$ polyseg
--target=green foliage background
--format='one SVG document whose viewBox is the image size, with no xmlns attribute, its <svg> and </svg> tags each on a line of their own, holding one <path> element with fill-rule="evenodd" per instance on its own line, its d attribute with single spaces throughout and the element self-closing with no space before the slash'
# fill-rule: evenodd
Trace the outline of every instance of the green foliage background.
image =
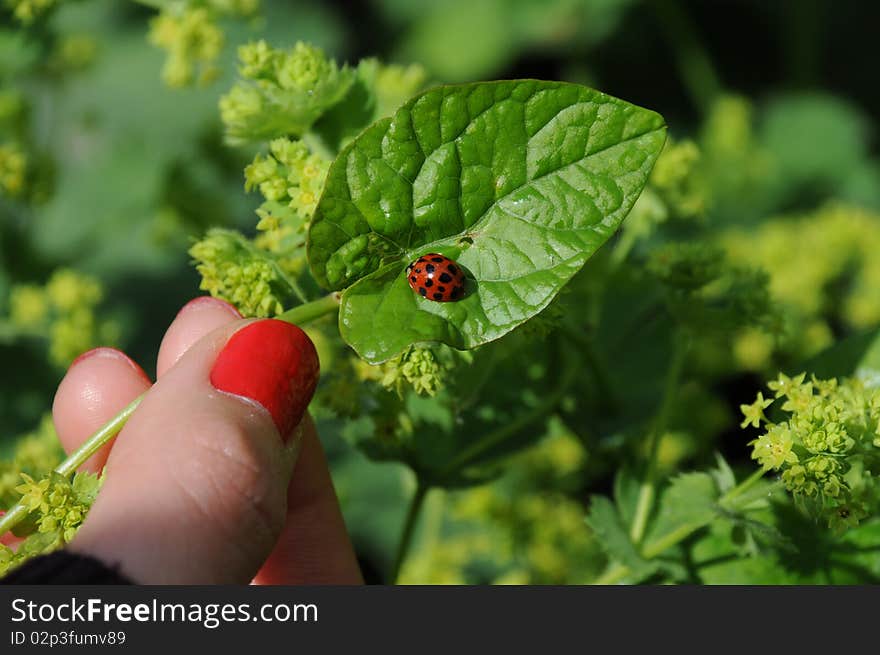
<svg viewBox="0 0 880 655">
<path fill-rule="evenodd" d="M 210 228 L 235 228 L 253 236 L 260 196 L 245 192 L 242 172 L 260 148 L 255 144 L 226 145 L 217 100 L 235 81 L 235 45 L 261 38 L 281 49 L 306 40 L 354 67 L 363 56 L 423 65 L 433 83 L 532 77 L 584 83 L 665 115 L 671 137 L 623 228 L 544 312 L 498 345 L 461 357 L 442 350 L 404 370 L 361 370 L 358 388 L 344 387 L 360 364 L 319 325 L 316 335 L 326 376 L 314 408 L 341 502 L 368 581 L 388 580 L 411 497 L 422 489 L 404 462 L 426 471 L 491 430 L 562 384 L 552 411 L 512 441 L 427 493 L 400 579 L 405 582 L 546 583 L 677 581 L 712 583 L 866 583 L 880 577 L 880 522 L 870 517 L 841 535 L 811 518 L 769 475 L 741 495 L 736 485 L 755 471 L 749 442 L 761 433 L 741 426 L 740 408 L 781 371 L 845 377 L 873 367 L 871 345 L 880 320 L 880 172 L 876 136 L 880 96 L 850 71 L 865 53 L 851 51 L 860 40 L 836 28 L 838 20 L 823 3 L 727 3 L 719 10 L 732 24 L 761 30 L 747 51 L 724 37 L 698 3 L 633 0 L 433 0 L 421 3 L 379 0 L 354 8 L 346 3 L 264 1 L 254 14 L 242 3 L 191 3 L 215 20 L 217 32 L 200 33 L 188 49 L 150 24 L 165 2 L 3 0 L 0 20 L 0 453 L 22 460 L 22 443 L 46 458 L 43 416 L 66 366 L 78 352 L 106 342 L 125 348 L 151 375 L 163 329 L 201 284 L 187 250 Z M 328 406 L 332 396 L 358 404 L 362 393 L 381 405 L 371 413 Z M 480 370 L 497 379 L 523 379 L 517 389 L 486 387 Z M 646 480 L 657 501 L 650 515 L 638 518 Z M 329 121 L 321 128 L 328 142 L 344 138 Z M 48 12 L 23 25 L 21 16 L 43 5 Z M 871 24 L 870 8 L 847 24 Z M 390 113 L 404 97 L 370 118 Z"/>
</svg>

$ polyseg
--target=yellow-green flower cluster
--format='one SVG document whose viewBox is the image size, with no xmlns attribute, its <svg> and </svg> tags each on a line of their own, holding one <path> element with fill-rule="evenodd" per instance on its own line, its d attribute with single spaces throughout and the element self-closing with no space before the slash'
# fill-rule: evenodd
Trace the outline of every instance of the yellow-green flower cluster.
<svg viewBox="0 0 880 655">
<path fill-rule="evenodd" d="M 64 453 L 56 434 L 51 414 L 46 414 L 34 431 L 17 438 L 15 448 L 10 458 L 0 462 L 0 509 L 6 509 L 23 500 L 28 506 L 29 514 L 25 521 L 19 524 L 17 534 L 27 537 L 13 548 L 0 544 L 0 575 L 30 558 L 48 552 L 69 542 L 84 519 L 100 487 L 100 479 L 93 474 L 77 473 L 72 481 L 52 472 L 62 459 Z"/>
<path fill-rule="evenodd" d="M 625 259 L 635 244 L 651 236 L 660 225 L 672 220 L 685 221 L 702 218 L 708 206 L 709 188 L 701 171 L 702 156 L 699 148 L 693 141 L 687 140 L 676 142 L 669 138 L 652 171 L 647 184 L 624 223 L 619 241 L 614 254 L 615 259 L 619 262 Z"/>
<path fill-rule="evenodd" d="M 441 344 L 430 345 L 413 345 L 396 357 L 376 366 L 372 366 L 365 363 L 355 364 L 361 378 L 365 380 L 375 380 L 387 389 L 395 391 L 402 398 L 409 387 L 419 395 L 434 396 L 443 388 L 450 373 L 462 362 L 468 363 L 472 361 L 472 356 L 469 352 L 458 351 Z"/>
<path fill-rule="evenodd" d="M 782 318 L 769 291 L 767 275 L 763 271 L 731 264 L 725 261 L 721 252 L 709 244 L 698 242 L 675 242 L 657 248 L 649 255 L 647 270 L 667 287 L 669 307 L 676 320 L 697 334 L 728 335 L 747 328 L 756 329 L 771 337 L 782 333 Z"/>
<path fill-rule="evenodd" d="M 875 256 L 880 248 L 880 215 L 873 211 L 843 204 L 831 204 L 805 215 L 774 218 L 751 230 L 741 229 L 729 231 L 719 241 L 733 261 L 765 270 L 769 273 L 771 293 L 805 319 L 817 320 L 829 309 L 839 307 L 843 321 L 852 327 L 867 327 L 880 322 L 880 260 Z M 832 282 L 848 280 L 847 285 L 835 285 L 832 292 Z"/>
<path fill-rule="evenodd" d="M 737 96 L 722 96 L 715 102 L 704 124 L 699 142 L 702 153 L 702 176 L 710 187 L 713 201 L 739 207 L 753 195 L 756 189 L 762 188 L 762 182 L 773 172 L 772 157 L 758 145 L 753 129 L 752 104 L 745 98 Z"/>
<path fill-rule="evenodd" d="M 27 157 L 23 150 L 16 143 L 8 142 L 0 144 L 0 196 L 19 197 L 25 189 L 27 169 Z"/>
<path fill-rule="evenodd" d="M 28 511 L 36 514 L 35 522 L 39 533 L 57 533 L 61 545 L 69 542 L 84 519 L 100 485 L 97 476 L 90 474 L 78 474 L 72 482 L 66 477 L 54 473 L 42 479 L 36 480 L 26 474 L 21 474 L 24 482 L 15 489 L 21 496 L 21 500 L 28 507 Z"/>
<path fill-rule="evenodd" d="M 101 487 L 103 476 L 81 472 L 74 475 L 72 480 L 53 472 L 39 479 L 22 473 L 23 483 L 15 488 L 20 500 L 28 509 L 29 514 L 25 522 L 33 532 L 14 550 L 4 545 L 0 545 L 0 576 L 35 555 L 43 554 L 64 546 L 71 541 L 84 520 Z"/>
<path fill-rule="evenodd" d="M 751 442 L 753 458 L 767 471 L 778 471 L 787 489 L 812 512 L 826 520 L 830 527 L 838 529 L 855 524 L 876 511 L 880 497 L 876 494 L 873 474 L 880 463 L 880 389 L 868 387 L 861 380 L 853 378 L 821 380 L 814 377 L 808 382 L 804 373 L 790 378 L 782 373 L 767 385 L 775 396 L 765 399 L 760 391 L 754 403 L 740 406 L 745 418 L 741 426 L 761 427 L 763 434 Z M 778 422 L 769 420 L 764 411 L 776 401 L 787 418 Z"/>
<path fill-rule="evenodd" d="M 648 271 L 670 288 L 687 292 L 695 291 L 704 287 L 718 278 L 722 272 L 722 264 L 721 253 L 716 249 L 702 243 L 682 242 L 667 244 L 654 250 L 651 254 L 647 263 Z"/>
<path fill-rule="evenodd" d="M 15 441 L 15 448 L 11 458 L 0 461 L 0 509 L 10 506 L 18 501 L 19 495 L 14 489 L 20 484 L 22 474 L 27 474 L 35 478 L 41 478 L 47 475 L 62 459 L 64 453 L 56 434 L 51 414 L 46 414 L 34 431 L 18 437 Z"/>
<path fill-rule="evenodd" d="M 451 365 L 451 361 L 442 362 L 432 347 L 411 346 L 400 355 L 380 365 L 381 373 L 380 383 L 387 389 L 394 390 L 401 396 L 407 386 L 411 387 L 417 394 L 422 395 L 434 396 L 443 386 L 443 380 Z"/>
<path fill-rule="evenodd" d="M 216 79 L 219 71 L 214 63 L 222 50 L 224 40 L 223 33 L 216 22 L 216 15 L 207 7 L 196 7 L 186 4 L 181 8 L 165 9 L 150 22 L 149 41 L 166 51 L 167 55 L 162 71 L 162 77 L 165 83 L 172 87 L 182 87 L 191 84 L 194 80 L 201 84 L 207 84 Z"/>
<path fill-rule="evenodd" d="M 585 584 L 597 573 L 584 566 L 584 562 L 601 560 L 597 555 L 598 548 L 584 520 L 583 507 L 560 493 L 509 492 L 500 484 L 496 484 L 456 493 L 451 498 L 450 516 L 456 521 L 456 532 L 415 553 L 408 560 L 401 574 L 401 583 L 456 584 Z"/>
<path fill-rule="evenodd" d="M 100 321 L 95 313 L 103 295 L 100 284 L 96 279 L 69 269 L 58 269 L 44 286 L 28 284 L 15 286 L 11 289 L 9 299 L 9 324 L 24 334 L 35 334 L 49 338 L 49 359 L 60 367 L 65 367 L 78 355 L 100 344 L 113 344 L 118 338 L 118 326 L 111 320 Z"/>
<path fill-rule="evenodd" d="M 379 66 L 375 80 L 374 87 L 377 99 L 377 116 L 384 116 L 389 115 L 401 105 L 425 87 L 428 81 L 428 74 L 425 68 L 419 64 L 403 65 L 388 64 Z"/>
<path fill-rule="evenodd" d="M 264 40 L 239 47 L 240 71 L 241 78 L 220 101 L 220 111 L 228 139 L 233 142 L 264 140 L 285 136 L 301 137 L 324 112 L 343 98 L 354 81 L 354 71 L 346 67 L 340 68 L 317 47 L 299 41 L 291 50 L 273 49 Z"/>
<path fill-rule="evenodd" d="M 200 288 L 207 291 L 213 296 L 231 302 L 245 317 L 269 317 L 282 313 L 297 293 L 291 282 L 271 255 L 259 249 L 236 231 L 221 229 L 211 229 L 204 238 L 192 246 L 189 252 L 196 262 L 196 267 L 202 278 Z"/>
<path fill-rule="evenodd" d="M 57 0 L 6 0 L 5 4 L 12 10 L 14 16 L 23 23 L 27 24 L 32 22 L 56 5 Z"/>
<path fill-rule="evenodd" d="M 307 230 L 322 190 L 330 162 L 324 158 L 311 152 L 303 142 L 282 137 L 271 141 L 268 155 L 257 154 L 254 160 L 245 170 L 246 190 L 259 189 L 265 200 L 257 210 L 260 220 L 257 226 L 261 233 L 256 242 L 258 246 L 282 256 L 282 264 L 293 255 L 297 261 L 302 260 Z M 285 269 L 295 268 L 292 264 Z"/>
<path fill-rule="evenodd" d="M 700 175 L 701 153 L 694 141 L 687 140 L 676 142 L 669 138 L 650 175 L 649 183 L 654 191 L 659 195 L 672 215 L 681 218 L 689 218 L 700 217 L 705 213 L 708 201 L 706 184 Z"/>
</svg>

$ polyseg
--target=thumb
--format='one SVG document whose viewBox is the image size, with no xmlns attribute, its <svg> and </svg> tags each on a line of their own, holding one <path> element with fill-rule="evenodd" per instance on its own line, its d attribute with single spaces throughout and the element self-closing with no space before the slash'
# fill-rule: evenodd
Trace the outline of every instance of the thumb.
<svg viewBox="0 0 880 655">
<path fill-rule="evenodd" d="M 274 546 L 285 520 L 287 488 L 302 433 L 299 424 L 312 395 L 318 378 L 318 359 L 311 341 L 299 328 L 276 319 L 244 323 L 240 320 L 215 330 L 196 343 L 152 388 L 118 437 L 108 459 L 104 487 L 70 548 L 119 566 L 122 573 L 141 583 L 179 584 L 245 583 L 251 580 Z"/>
</svg>

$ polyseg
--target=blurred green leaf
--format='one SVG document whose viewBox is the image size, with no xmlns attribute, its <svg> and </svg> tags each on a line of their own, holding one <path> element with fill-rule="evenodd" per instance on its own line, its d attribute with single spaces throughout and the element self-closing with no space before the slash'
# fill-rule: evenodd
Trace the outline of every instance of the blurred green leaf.
<svg viewBox="0 0 880 655">
<path fill-rule="evenodd" d="M 604 550 L 610 558 L 629 568 L 631 572 L 630 579 L 634 581 L 639 581 L 655 573 L 658 569 L 658 564 L 644 559 L 630 540 L 627 530 L 613 503 L 608 498 L 601 496 L 595 496 L 591 499 L 589 512 L 586 520 L 598 538 Z"/>
<path fill-rule="evenodd" d="M 871 127 L 868 118 L 857 108 L 843 99 L 829 95 L 815 93 L 811 94 L 794 94 L 781 97 L 770 103 L 765 110 L 759 136 L 760 141 L 773 157 L 777 193 L 790 197 L 799 195 L 814 201 L 829 196 L 838 195 L 839 190 L 845 187 L 850 176 L 860 169 L 867 157 Z"/>
<path fill-rule="evenodd" d="M 709 473 L 699 472 L 691 472 L 677 475 L 662 493 L 657 514 L 649 527 L 647 542 L 659 540 L 677 531 L 700 527 L 709 523 L 717 514 L 716 504 L 719 495 L 715 480 Z"/>
<path fill-rule="evenodd" d="M 525 50 L 559 50 L 575 47 L 581 49 L 595 45 L 611 33 L 634 0 L 482 0 L 478 2 L 467 0 L 436 0 L 418 3 L 402 3 L 397 0 L 386 0 L 382 3 L 391 19 L 405 24 L 408 29 L 400 47 L 399 58 L 422 63 L 441 80 L 455 82 L 484 78 L 497 73 Z"/>
<path fill-rule="evenodd" d="M 847 377 L 857 375 L 872 384 L 880 384 L 880 328 L 849 336 L 836 342 L 800 366 L 796 372 L 805 372 L 812 374 L 821 379 L 827 379 L 835 377 Z"/>
</svg>

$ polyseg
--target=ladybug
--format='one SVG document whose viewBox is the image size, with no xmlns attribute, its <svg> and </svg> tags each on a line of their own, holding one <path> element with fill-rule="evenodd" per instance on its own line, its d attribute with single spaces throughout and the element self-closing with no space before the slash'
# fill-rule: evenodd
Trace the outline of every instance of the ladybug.
<svg viewBox="0 0 880 655">
<path fill-rule="evenodd" d="M 464 294 L 465 276 L 461 268 L 452 260 L 438 253 L 429 253 L 420 257 L 406 267 L 406 271 L 408 282 L 413 291 L 430 300 L 441 302 L 447 302 L 459 300 Z"/>
</svg>

